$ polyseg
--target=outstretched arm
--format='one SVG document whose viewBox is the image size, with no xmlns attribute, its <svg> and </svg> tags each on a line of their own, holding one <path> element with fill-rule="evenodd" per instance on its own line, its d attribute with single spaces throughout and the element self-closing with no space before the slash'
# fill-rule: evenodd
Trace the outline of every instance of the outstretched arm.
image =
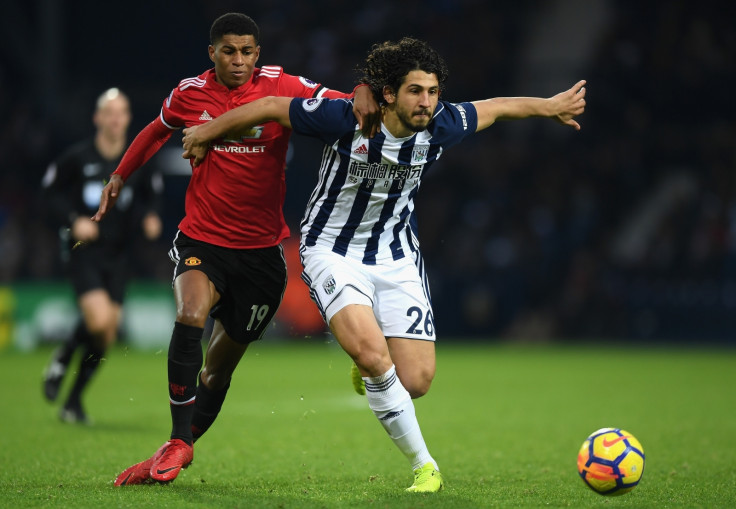
<svg viewBox="0 0 736 509">
<path fill-rule="evenodd" d="M 478 124 L 476 132 L 480 131 L 488 127 L 498 120 L 509 120 L 533 117 L 546 117 L 551 118 L 564 125 L 568 125 L 579 131 L 581 126 L 573 118 L 583 112 L 585 107 L 586 81 L 582 80 L 569 89 L 549 98 L 525 97 L 508 97 L 496 98 L 472 102 L 476 108 L 478 117 Z"/>
<path fill-rule="evenodd" d="M 227 132 L 249 128 L 268 121 L 275 121 L 287 128 L 291 128 L 291 123 L 289 117 L 289 108 L 292 98 L 288 97 L 265 97 L 231 110 L 216 118 L 201 125 L 184 129 L 182 142 L 184 150 L 182 157 L 188 159 L 193 158 L 193 165 L 198 166 L 205 157 L 209 142 L 215 139 L 223 137 Z"/>
</svg>

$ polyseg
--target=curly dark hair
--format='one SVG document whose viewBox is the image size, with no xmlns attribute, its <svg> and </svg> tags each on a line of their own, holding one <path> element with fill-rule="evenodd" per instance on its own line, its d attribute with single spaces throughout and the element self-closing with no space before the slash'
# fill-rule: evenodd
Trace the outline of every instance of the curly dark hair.
<svg viewBox="0 0 736 509">
<path fill-rule="evenodd" d="M 228 34 L 241 35 L 252 35 L 258 45 L 260 38 L 258 26 L 252 18 L 240 13 L 227 13 L 217 18 L 211 26 L 210 33 L 210 44 L 215 45 L 221 40 L 223 36 Z"/>
<path fill-rule="evenodd" d="M 384 102 L 383 90 L 386 85 L 396 93 L 410 71 L 417 70 L 433 73 L 437 76 L 440 88 L 443 89 L 449 73 L 446 64 L 440 55 L 424 41 L 405 36 L 399 42 L 387 41 L 373 46 L 366 59 L 364 67 L 356 69 L 360 75 L 359 82 L 370 86 L 378 103 Z"/>
</svg>

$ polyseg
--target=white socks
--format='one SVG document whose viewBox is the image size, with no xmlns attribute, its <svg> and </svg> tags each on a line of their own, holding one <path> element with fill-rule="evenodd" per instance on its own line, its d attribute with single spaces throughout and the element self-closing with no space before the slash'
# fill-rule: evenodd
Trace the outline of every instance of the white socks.
<svg viewBox="0 0 736 509">
<path fill-rule="evenodd" d="M 412 469 L 418 469 L 430 461 L 439 470 L 436 463 L 429 453 L 423 438 L 416 418 L 414 406 L 409 393 L 404 387 L 396 374 L 395 366 L 393 365 L 386 373 L 377 377 L 363 377 L 366 388 L 366 395 L 370 408 L 379 420 L 393 441 L 412 464 Z"/>
</svg>

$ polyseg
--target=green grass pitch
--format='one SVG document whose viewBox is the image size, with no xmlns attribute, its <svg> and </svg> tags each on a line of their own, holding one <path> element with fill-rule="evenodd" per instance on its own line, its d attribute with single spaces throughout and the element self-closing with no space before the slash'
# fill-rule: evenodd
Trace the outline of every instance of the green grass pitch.
<svg viewBox="0 0 736 509">
<path fill-rule="evenodd" d="M 86 397 L 86 407 L 96 423 L 91 427 L 64 425 L 56 417 L 58 407 L 42 400 L 40 378 L 51 350 L 0 353 L 0 507 L 334 508 L 339 507 L 413 508 L 534 507 L 736 507 L 736 350 L 641 348 L 607 341 L 596 347 L 514 346 L 462 346 L 446 338 L 438 344 L 438 370 L 431 392 L 415 404 L 426 440 L 446 479 L 446 489 L 437 495 L 404 494 L 412 479 L 408 464 L 373 417 L 363 397 L 351 393 L 348 358 L 333 342 L 312 340 L 294 344 L 268 340 L 253 345 L 239 367 L 220 418 L 195 447 L 195 462 L 172 484 L 114 488 L 111 481 L 124 468 L 151 455 L 168 436 L 170 424 L 166 383 L 166 352 L 133 351 L 121 346 L 111 350 Z M 622 427 L 637 436 L 646 451 L 646 464 L 642 482 L 633 492 L 619 497 L 603 497 L 587 489 L 576 473 L 576 453 L 587 435 L 600 427 Z"/>
</svg>

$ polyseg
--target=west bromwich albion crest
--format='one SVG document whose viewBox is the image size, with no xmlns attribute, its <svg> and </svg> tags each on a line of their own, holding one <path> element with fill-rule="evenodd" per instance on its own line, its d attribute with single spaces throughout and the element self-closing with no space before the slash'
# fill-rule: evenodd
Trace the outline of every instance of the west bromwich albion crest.
<svg viewBox="0 0 736 509">
<path fill-rule="evenodd" d="M 327 295 L 331 295 L 335 290 L 336 286 L 336 283 L 334 278 L 331 274 L 323 284 L 323 287 Z"/>
<path fill-rule="evenodd" d="M 429 147 L 425 145 L 426 146 L 414 145 L 412 152 L 412 163 L 419 163 L 426 162 L 427 154 L 428 156 Z"/>
</svg>

